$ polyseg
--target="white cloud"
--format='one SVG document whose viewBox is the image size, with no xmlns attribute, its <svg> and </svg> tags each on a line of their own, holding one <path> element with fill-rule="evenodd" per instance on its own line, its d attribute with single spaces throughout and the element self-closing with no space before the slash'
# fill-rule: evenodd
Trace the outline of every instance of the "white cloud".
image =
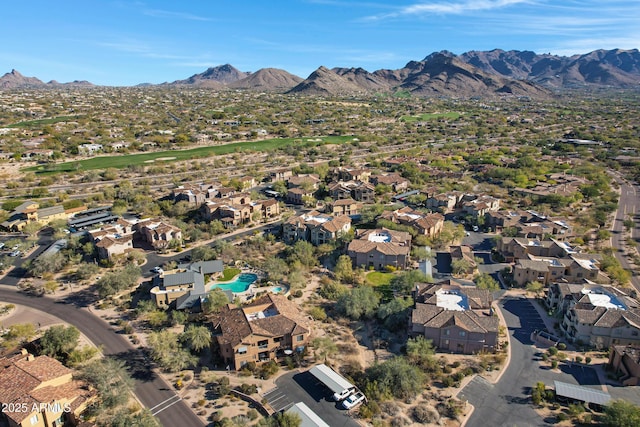
<svg viewBox="0 0 640 427">
<path fill-rule="evenodd" d="M 142 13 L 149 16 L 163 18 L 174 18 L 187 20 L 200 21 L 212 21 L 211 18 L 188 13 L 171 11 L 156 9 L 143 9 Z"/>
<path fill-rule="evenodd" d="M 369 16 L 363 19 L 375 21 L 394 18 L 405 17 L 428 15 L 434 14 L 439 15 L 444 15 L 453 14 L 458 15 L 471 12 L 484 11 L 502 8 L 523 3 L 531 3 L 531 0 L 468 0 L 461 2 L 448 2 L 420 3 L 400 8 L 394 12 L 384 14 Z"/>
</svg>

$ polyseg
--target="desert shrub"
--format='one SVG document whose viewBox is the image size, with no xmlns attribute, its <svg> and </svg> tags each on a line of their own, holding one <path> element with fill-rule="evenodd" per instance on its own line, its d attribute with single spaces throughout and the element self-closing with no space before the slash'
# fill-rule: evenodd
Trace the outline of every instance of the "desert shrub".
<svg viewBox="0 0 640 427">
<path fill-rule="evenodd" d="M 413 420 L 419 423 L 426 424 L 432 424 L 437 423 L 440 417 L 437 411 L 433 408 L 425 404 L 421 404 L 412 408 L 411 412 L 411 416 Z"/>
<path fill-rule="evenodd" d="M 259 418 L 259 414 L 257 410 L 252 408 L 247 413 L 247 417 L 251 420 L 255 420 Z"/>
</svg>

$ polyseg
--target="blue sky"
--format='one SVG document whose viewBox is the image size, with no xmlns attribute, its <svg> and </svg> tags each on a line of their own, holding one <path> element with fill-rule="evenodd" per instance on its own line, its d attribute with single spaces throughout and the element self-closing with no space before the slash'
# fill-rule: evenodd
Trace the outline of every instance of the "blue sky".
<svg viewBox="0 0 640 427">
<path fill-rule="evenodd" d="M 121 0 L 22 0 L 3 3 L 0 21 L 5 41 L 0 49 L 0 75 L 15 68 L 24 75 L 63 82 L 85 80 L 104 85 L 132 85 L 145 82 L 158 83 L 186 78 L 209 67 L 228 63 L 243 71 L 253 71 L 267 67 L 281 68 L 304 78 L 320 66 L 361 67 L 371 71 L 383 68 L 396 69 L 413 60 L 420 60 L 434 51 L 448 50 L 458 54 L 471 50 L 511 49 L 568 55 L 587 52 L 597 49 L 640 48 L 640 1 L 594 0 L 439 0 L 435 1 L 261 0 L 250 1 L 204 0 L 169 1 L 163 0 L 131 1 Z"/>
</svg>

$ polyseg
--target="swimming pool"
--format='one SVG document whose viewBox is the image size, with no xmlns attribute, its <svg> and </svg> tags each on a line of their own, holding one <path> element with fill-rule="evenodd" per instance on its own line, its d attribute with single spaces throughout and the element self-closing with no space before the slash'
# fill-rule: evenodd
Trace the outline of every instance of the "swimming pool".
<svg viewBox="0 0 640 427">
<path fill-rule="evenodd" d="M 235 293 L 241 293 L 247 291 L 250 285 L 256 281 L 258 277 L 256 274 L 250 273 L 243 273 L 238 276 L 234 281 L 226 283 L 216 284 L 212 285 L 210 289 L 219 288 L 223 290 L 229 290 Z"/>
</svg>

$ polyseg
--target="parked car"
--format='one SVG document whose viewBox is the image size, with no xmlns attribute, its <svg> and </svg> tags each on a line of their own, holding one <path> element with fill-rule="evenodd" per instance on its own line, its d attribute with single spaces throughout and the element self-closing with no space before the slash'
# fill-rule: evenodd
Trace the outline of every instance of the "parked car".
<svg viewBox="0 0 640 427">
<path fill-rule="evenodd" d="M 12 257 L 17 257 L 21 255 L 21 252 L 19 250 L 15 250 L 13 251 L 8 255 Z"/>
<path fill-rule="evenodd" d="M 339 392 L 337 392 L 333 394 L 333 400 L 336 401 L 341 401 L 349 396 L 355 392 L 355 388 L 349 388 Z"/>
<path fill-rule="evenodd" d="M 1 242 L 0 243 L 0 249 L 3 249 L 5 247 L 5 243 Z"/>
<path fill-rule="evenodd" d="M 164 272 L 162 268 L 158 266 L 157 266 L 152 269 L 153 274 L 154 273 L 159 274 L 163 274 Z"/>
<path fill-rule="evenodd" d="M 479 227 L 476 225 L 475 224 L 472 228 L 472 229 L 474 232 L 478 232 L 479 231 Z"/>
<path fill-rule="evenodd" d="M 358 391 L 358 392 L 349 396 L 344 400 L 342 402 L 342 406 L 343 408 L 348 410 L 363 402 L 365 399 L 365 395 L 360 391 Z"/>
</svg>

